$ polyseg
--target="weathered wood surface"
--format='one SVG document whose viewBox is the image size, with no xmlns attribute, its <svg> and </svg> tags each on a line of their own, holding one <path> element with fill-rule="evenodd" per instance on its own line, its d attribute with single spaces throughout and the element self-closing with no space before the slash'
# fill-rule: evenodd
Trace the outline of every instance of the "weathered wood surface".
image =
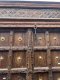
<svg viewBox="0 0 60 80">
<path fill-rule="evenodd" d="M 32 19 L 27 19 L 11 18 L 12 19 L 8 18 L 4 18 L 3 16 L 3 20 L 1 17 L 0 20 L 0 29 L 4 29 L 2 30 L 0 30 L 0 37 L 3 36 L 3 34 L 5 30 L 6 33 L 6 29 L 9 29 L 9 34 L 8 34 L 4 35 L 4 37 L 6 37 L 6 35 L 9 35 L 9 41 L 7 40 L 7 44 L 8 44 L 7 46 L 5 42 L 4 45 L 1 41 L 0 44 L 0 52 L 3 51 L 4 51 L 4 55 L 6 50 L 8 53 L 8 62 L 7 64 L 9 65 L 5 68 L 0 68 L 0 74 L 3 73 L 3 74 L 7 73 L 8 77 L 8 80 L 11 80 L 12 75 L 13 74 L 11 73 L 16 74 L 20 76 L 20 72 L 21 73 L 23 77 L 23 74 L 26 74 L 26 80 L 35 80 L 35 74 L 39 75 L 40 73 L 44 78 L 44 75 L 48 74 L 48 80 L 53 80 L 53 73 L 58 72 L 59 72 L 60 75 L 60 65 L 54 63 L 54 61 L 56 57 L 56 56 L 52 55 L 53 54 L 57 54 L 57 55 L 58 57 L 56 58 L 60 57 L 60 55 L 58 55 L 59 52 L 60 54 L 60 42 L 59 44 L 60 40 L 60 18 L 55 18 L 57 17 L 53 18 L 48 18 L 36 19 L 38 18 Z M 44 7 L 44 11 L 47 7 L 49 12 L 48 8 L 49 9 L 52 10 L 49 8 L 57 9 L 58 7 L 59 11 L 58 9 L 58 13 L 60 16 L 60 4 L 55 4 L 57 3 L 51 4 L 49 4 L 45 5 L 47 4 L 40 5 L 42 4 L 28 3 L 29 2 L 25 3 L 17 3 L 19 2 L 12 3 L 10 2 L 6 3 L 0 2 L 0 9 L 3 8 L 3 12 L 8 8 L 26 8 L 31 9 L 33 8 L 37 10 L 38 9 L 43 9 Z M 23 65 L 21 66 L 22 67 L 15 65 L 18 67 L 11 67 L 14 65 L 13 61 L 14 63 L 13 56 L 14 58 L 13 52 L 17 52 L 15 55 L 16 55 L 17 58 L 17 54 L 20 54 L 22 58 L 21 57 Z M 22 42 L 19 43 L 17 39 L 19 34 L 20 37 L 22 37 Z M 44 59 L 40 62 L 41 64 L 39 64 L 39 62 L 40 61 L 36 58 Z M 27 35 L 24 35 L 26 34 L 22 32 L 25 30 Z M 22 51 L 22 53 L 18 53 L 19 51 Z M 24 63 L 23 63 L 25 59 L 26 59 L 26 62 Z M 26 63 L 26 66 L 23 66 L 25 63 Z M 10 14 L 11 9 L 8 10 L 10 10 L 9 13 Z M 51 58 L 53 57 L 54 59 L 52 60 Z M 3 61 L 1 65 L 3 66 Z M 40 38 L 38 41 L 39 36 Z M 37 66 L 34 65 L 38 64 Z M 39 31 L 39 32 L 37 31 L 38 29 Z M 52 31 L 52 32 L 49 31 L 53 30 Z M 3 56 L 1 53 L 0 56 L 2 55 Z M 36 60 L 37 62 L 37 63 L 35 62 Z M 42 31 L 43 28 L 43 33 Z M 39 80 L 38 77 L 37 79 Z M 17 29 L 17 33 L 16 31 Z M 26 53 L 26 57 L 25 55 Z M 58 61 L 60 61 L 59 59 Z M 41 63 L 42 61 L 43 63 Z M 47 78 L 45 79 L 47 80 Z M 31 16 L 31 13 L 30 14 Z M 8 43 L 9 42 L 9 45 Z M 54 52 L 55 51 L 57 52 Z M 20 66 L 20 63 L 19 64 Z M 55 64 L 52 64 L 53 63 Z"/>
<path fill-rule="evenodd" d="M 37 19 L 31 20 L 26 19 L 28 20 L 13 20 L 15 19 L 11 20 L 5 20 L 7 19 L 3 20 L 5 19 L 1 20 L 0 21 L 0 27 L 5 28 L 5 27 L 10 28 L 17 28 L 15 27 L 20 28 L 29 28 L 27 27 L 32 28 L 33 27 L 34 28 L 36 24 L 37 28 L 60 28 L 60 19 L 47 19 L 47 21 L 44 20 L 46 19 L 42 19 L 42 21 L 40 20 L 34 21 Z"/>
<path fill-rule="evenodd" d="M 16 2 L 12 3 L 11 0 L 9 3 L 8 1 L 6 2 L 1 1 L 0 3 L 0 7 L 21 7 L 25 8 L 23 7 L 34 8 L 44 8 L 42 7 L 47 8 L 45 7 L 52 8 L 60 8 L 60 4 L 58 3 L 53 3 L 51 2 L 52 3 L 45 2 L 47 3 L 43 2 L 44 3 L 40 2 L 42 4 L 38 4 L 39 2 L 38 3 L 34 2 Z"/>
</svg>

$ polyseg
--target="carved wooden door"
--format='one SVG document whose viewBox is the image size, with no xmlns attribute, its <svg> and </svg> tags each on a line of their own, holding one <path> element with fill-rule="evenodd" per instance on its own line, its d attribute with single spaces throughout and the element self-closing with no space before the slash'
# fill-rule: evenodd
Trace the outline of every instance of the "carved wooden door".
<svg viewBox="0 0 60 80">
<path fill-rule="evenodd" d="M 44 28 L 46 29 L 42 28 L 16 28 L 18 29 L 14 28 L 5 28 L 7 29 L 1 28 L 0 31 L 0 80 L 60 80 L 60 29 L 52 29 Z"/>
</svg>

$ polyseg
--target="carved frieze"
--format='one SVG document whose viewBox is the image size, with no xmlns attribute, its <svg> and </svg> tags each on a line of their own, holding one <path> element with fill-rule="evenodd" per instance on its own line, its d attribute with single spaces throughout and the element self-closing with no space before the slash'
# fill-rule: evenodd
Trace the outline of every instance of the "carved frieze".
<svg viewBox="0 0 60 80">
<path fill-rule="evenodd" d="M 28 9 L 14 8 L 0 8 L 0 18 L 10 18 L 14 19 L 12 18 L 23 19 L 39 19 L 46 18 L 44 19 L 49 18 L 60 18 L 60 9 Z"/>
</svg>

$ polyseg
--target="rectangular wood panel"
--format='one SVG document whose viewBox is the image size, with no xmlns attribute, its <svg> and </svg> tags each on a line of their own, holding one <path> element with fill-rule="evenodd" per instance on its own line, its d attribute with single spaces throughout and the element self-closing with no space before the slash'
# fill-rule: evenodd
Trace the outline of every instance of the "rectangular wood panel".
<svg viewBox="0 0 60 80">
<path fill-rule="evenodd" d="M 54 32 L 50 33 L 50 45 L 53 46 L 60 46 L 60 33 L 56 32 L 52 33 Z"/>
<path fill-rule="evenodd" d="M 60 80 L 60 72 L 54 72 L 53 75 L 53 80 Z"/>
<path fill-rule="evenodd" d="M 14 73 L 16 74 L 12 74 L 11 79 L 12 80 L 26 80 L 26 75 L 24 74 L 19 73 L 21 74 Z"/>
<path fill-rule="evenodd" d="M 58 50 L 54 51 L 56 50 L 52 51 L 51 52 L 51 57 L 52 61 L 51 59 L 52 63 L 52 66 L 60 67 L 60 51 Z"/>
<path fill-rule="evenodd" d="M 0 68 L 7 68 L 8 66 L 8 52 L 6 51 L 0 51 Z"/>
<path fill-rule="evenodd" d="M 1 32 L 0 30 L 0 46 L 8 46 L 9 44 L 9 39 L 10 35 L 9 37 L 9 32 L 5 31 Z"/>
<path fill-rule="evenodd" d="M 45 46 L 46 44 L 45 34 L 43 33 L 36 33 L 37 43 L 36 41 L 36 46 Z"/>
<path fill-rule="evenodd" d="M 0 74 L 0 80 L 7 80 L 8 79 L 7 74 Z"/>
<path fill-rule="evenodd" d="M 48 74 L 46 73 L 38 73 L 34 74 L 34 80 L 48 80 Z"/>
</svg>

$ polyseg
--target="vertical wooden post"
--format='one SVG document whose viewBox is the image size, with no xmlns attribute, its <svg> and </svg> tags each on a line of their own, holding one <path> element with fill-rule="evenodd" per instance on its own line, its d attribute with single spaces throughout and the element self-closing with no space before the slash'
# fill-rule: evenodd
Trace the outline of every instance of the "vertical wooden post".
<svg viewBox="0 0 60 80">
<path fill-rule="evenodd" d="M 51 67 L 52 69 L 51 62 L 51 55 L 50 46 L 49 37 L 49 33 L 50 32 L 46 31 L 46 40 L 47 52 L 47 64 L 49 67 L 49 80 L 53 80 L 52 74 L 52 70 Z"/>
<path fill-rule="evenodd" d="M 33 37 L 32 40 L 33 44 L 32 45 L 32 57 L 31 55 L 32 63 L 32 80 L 34 80 L 34 54 L 35 56 L 34 51 L 34 46 L 36 46 L 37 38 L 36 34 L 37 32 L 36 33 L 37 27 L 35 23 L 34 32 L 34 33 L 32 37 Z"/>
<path fill-rule="evenodd" d="M 32 72 L 31 74 L 32 70 L 32 66 L 31 61 L 32 63 L 31 59 L 32 49 L 32 30 L 30 29 L 29 28 L 27 33 L 28 37 L 28 43 L 27 56 L 27 66 L 28 70 L 27 71 L 26 80 L 32 80 Z"/>
<path fill-rule="evenodd" d="M 12 47 L 13 35 L 13 31 L 10 31 L 10 48 L 8 56 L 8 80 L 11 80 L 11 76 L 10 72 L 12 63 L 11 64 L 12 56 L 12 51 L 11 47 Z"/>
</svg>

